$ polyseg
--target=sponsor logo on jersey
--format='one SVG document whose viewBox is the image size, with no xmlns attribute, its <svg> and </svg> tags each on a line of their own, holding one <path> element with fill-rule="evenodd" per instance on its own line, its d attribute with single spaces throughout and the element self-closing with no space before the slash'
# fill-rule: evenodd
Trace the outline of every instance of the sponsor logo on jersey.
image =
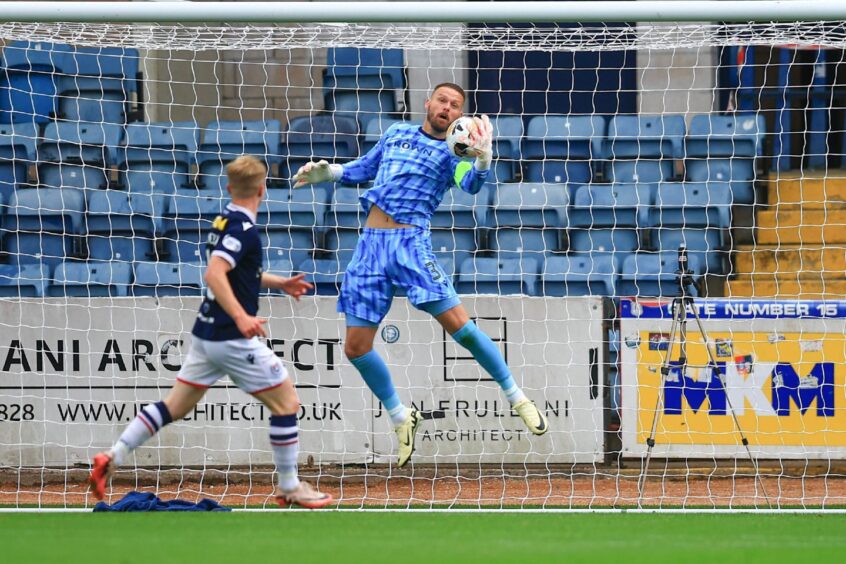
<svg viewBox="0 0 846 564">
<path fill-rule="evenodd" d="M 237 239 L 231 235 L 227 235 L 223 237 L 222 245 L 228 250 L 236 253 L 240 251 L 242 247 L 241 242 Z"/>
</svg>

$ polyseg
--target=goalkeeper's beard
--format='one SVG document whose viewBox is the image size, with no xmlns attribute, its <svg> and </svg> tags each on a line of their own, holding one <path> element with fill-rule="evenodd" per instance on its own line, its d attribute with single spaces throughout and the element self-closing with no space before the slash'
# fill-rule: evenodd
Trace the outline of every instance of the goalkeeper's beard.
<svg viewBox="0 0 846 564">
<path fill-rule="evenodd" d="M 447 118 L 448 123 L 442 129 L 436 122 L 438 119 L 438 114 L 431 109 L 427 111 L 427 120 L 433 133 L 437 136 L 445 136 L 449 125 L 450 125 Z"/>
</svg>

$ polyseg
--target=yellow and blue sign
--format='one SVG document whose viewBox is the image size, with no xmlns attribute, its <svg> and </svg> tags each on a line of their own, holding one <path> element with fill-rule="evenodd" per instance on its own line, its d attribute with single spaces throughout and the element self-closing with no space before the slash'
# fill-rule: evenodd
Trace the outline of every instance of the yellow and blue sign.
<svg viewBox="0 0 846 564">
<path fill-rule="evenodd" d="M 624 418 L 624 424 L 635 425 L 634 437 L 638 445 L 646 445 L 661 394 L 663 402 L 658 412 L 656 445 L 741 445 L 741 440 L 732 411 L 751 446 L 846 448 L 846 339 L 842 321 L 827 321 L 846 317 L 846 304 L 818 302 L 737 302 L 729 300 L 702 300 L 695 306 L 705 326 L 713 359 L 709 356 L 695 320 L 689 317 L 687 331 L 687 366 L 681 370 L 678 345 L 656 337 L 669 327 L 671 317 L 667 303 L 622 302 L 623 369 L 624 403 L 635 399 L 634 417 Z M 673 345 L 668 374 L 663 378 L 661 368 L 667 353 L 668 345 Z M 840 326 L 841 330 L 829 330 L 825 324 Z"/>
</svg>

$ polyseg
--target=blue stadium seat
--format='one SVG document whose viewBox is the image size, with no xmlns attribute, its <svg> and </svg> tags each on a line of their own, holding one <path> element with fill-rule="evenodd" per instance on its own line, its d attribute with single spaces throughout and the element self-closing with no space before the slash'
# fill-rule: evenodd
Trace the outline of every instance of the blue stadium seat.
<svg viewBox="0 0 846 564">
<path fill-rule="evenodd" d="M 43 262 L 54 264 L 79 253 L 79 236 L 84 234 L 84 218 L 85 202 L 82 190 L 70 188 L 33 188 L 18 190 L 13 194 L 3 218 L 4 246 L 7 252 L 13 255 L 13 263 Z"/>
<path fill-rule="evenodd" d="M 680 295 L 680 290 L 676 273 L 678 269 L 678 251 L 670 251 L 657 253 L 635 253 L 625 259 L 617 286 L 617 296 L 640 296 L 651 297 Z M 689 269 L 694 272 L 694 279 L 699 278 L 703 272 L 698 257 L 688 256 Z"/>
<path fill-rule="evenodd" d="M 364 131 L 364 135 L 361 147 L 361 155 L 365 154 L 373 148 L 387 129 L 392 125 L 396 123 L 408 123 L 401 119 L 388 117 L 380 114 L 376 119 L 369 120 Z"/>
<path fill-rule="evenodd" d="M 263 271 L 266 272 L 284 277 L 289 277 L 296 272 L 290 260 L 273 256 L 275 257 L 266 257 L 273 260 L 266 260 Z M 262 294 L 269 295 L 288 295 L 281 290 L 271 289 L 262 289 Z"/>
<path fill-rule="evenodd" d="M 507 116 L 491 116 L 491 123 L 493 127 L 493 150 L 494 162 L 489 180 L 498 183 L 513 181 L 518 171 L 520 156 L 520 149 L 524 131 L 523 117 L 513 115 Z"/>
<path fill-rule="evenodd" d="M 734 203 L 747 204 L 754 202 L 755 159 L 762 154 L 763 140 L 765 132 L 764 116 L 760 114 L 738 114 L 730 116 L 706 114 L 693 116 L 685 145 L 686 157 L 685 166 L 688 180 L 699 182 L 731 182 Z"/>
<path fill-rule="evenodd" d="M 283 165 L 280 174 L 283 178 L 291 178 L 298 168 L 309 161 L 324 159 L 336 162 L 350 159 L 359 155 L 358 141 L 359 131 L 358 121 L 349 117 L 327 114 L 319 114 L 294 118 L 288 124 L 281 137 L 280 154 L 283 160 Z"/>
<path fill-rule="evenodd" d="M 680 245 L 685 244 L 688 250 L 688 254 L 704 267 L 709 274 L 721 274 L 725 272 L 724 260 L 725 238 L 727 231 L 719 228 L 698 228 L 682 229 L 661 227 L 653 229 L 653 241 L 658 251 L 676 252 Z"/>
<path fill-rule="evenodd" d="M 333 225 L 338 227 L 357 230 L 361 228 L 366 220 L 366 216 L 359 199 L 364 191 L 354 188 L 339 187 L 332 194 L 331 206 L 327 213 L 326 224 L 331 226 Z"/>
<path fill-rule="evenodd" d="M 88 210 L 86 218 L 88 235 L 87 240 L 88 258 L 94 260 L 111 260 L 131 262 L 149 260 L 154 255 L 154 243 L 157 237 L 163 235 L 163 221 L 168 209 L 170 199 L 163 194 L 143 194 L 112 191 L 91 191 L 88 196 Z"/>
<path fill-rule="evenodd" d="M 266 200 L 259 209 L 258 228 L 267 241 L 269 256 L 287 256 L 295 265 L 309 258 L 314 250 L 322 248 L 322 241 L 325 217 L 330 197 L 329 192 L 325 187 L 312 186 L 295 189 L 277 189 L 269 190 Z"/>
<path fill-rule="evenodd" d="M 137 50 L 112 47 L 77 47 L 65 55 L 64 74 L 60 76 L 57 85 L 57 92 L 59 96 L 59 117 L 69 120 L 125 124 L 133 101 L 133 96 L 137 91 L 137 77 L 139 70 L 139 55 Z"/>
<path fill-rule="evenodd" d="M 26 184 L 28 179 L 27 170 L 30 162 L 35 160 L 36 156 L 35 148 L 38 129 L 36 123 L 17 123 L 13 124 L 0 124 L 0 197 L 7 203 L 15 189 Z"/>
<path fill-rule="evenodd" d="M 64 71 L 67 52 L 71 49 L 68 45 L 45 42 L 14 41 L 6 44 L 0 59 L 3 75 L 0 79 L 0 122 L 7 123 L 16 122 L 45 123 L 53 119 L 57 111 L 57 76 Z"/>
<path fill-rule="evenodd" d="M 615 267 L 619 270 L 624 259 L 631 253 L 643 249 L 638 229 L 618 228 L 593 228 L 583 229 L 569 230 L 569 251 L 583 253 L 589 253 L 593 256 L 607 254 L 612 257 Z"/>
<path fill-rule="evenodd" d="M 341 47 L 327 49 L 327 67 L 324 73 L 324 89 L 326 93 L 335 89 L 373 89 L 404 90 L 406 86 L 404 58 L 402 49 L 387 49 Z"/>
<path fill-rule="evenodd" d="M 227 182 L 225 172 L 225 166 L 240 155 L 249 154 L 265 161 L 268 168 L 278 160 L 279 144 L 281 133 L 281 123 L 277 120 L 268 120 L 264 121 L 223 121 L 211 122 L 205 132 L 197 154 L 197 159 L 199 172 L 198 185 L 207 190 L 225 194 Z"/>
<path fill-rule="evenodd" d="M 205 244 L 213 221 L 222 211 L 226 201 L 224 197 L 218 194 L 199 193 L 192 189 L 180 189 L 172 196 L 163 222 L 164 242 L 164 250 L 169 261 L 174 262 L 192 262 L 205 261 Z"/>
<path fill-rule="evenodd" d="M 319 186 L 308 186 L 295 189 L 273 189 L 267 190 L 267 194 L 259 209 L 257 220 L 258 224 L 269 229 L 292 228 L 311 231 L 322 229 L 325 223 L 325 218 L 330 198 L 329 190 Z"/>
<path fill-rule="evenodd" d="M 312 258 L 314 250 L 323 248 L 322 235 L 321 231 L 315 231 L 259 226 L 259 231 L 268 261 L 277 260 L 290 260 L 292 264 L 297 265 Z"/>
<path fill-rule="evenodd" d="M 502 259 L 486 257 L 475 257 L 464 260 L 461 264 L 455 286 L 458 293 L 467 294 L 501 294 L 505 295 L 518 294 L 534 296 L 538 295 L 537 288 L 539 263 L 531 259 Z"/>
<path fill-rule="evenodd" d="M 673 159 L 681 159 L 683 155 L 683 141 L 685 133 L 685 124 L 683 115 L 619 115 L 611 118 L 605 152 L 606 156 L 611 159 L 608 169 L 609 177 L 612 182 L 642 182 L 651 183 L 668 181 L 675 176 Z"/>
<path fill-rule="evenodd" d="M 155 296 L 159 297 L 172 296 L 193 296 L 200 295 L 204 286 L 203 276 L 204 272 L 204 264 L 178 264 L 154 262 L 144 262 L 135 264 L 135 274 L 132 292 L 134 296 Z"/>
<path fill-rule="evenodd" d="M 0 297 L 5 298 L 42 297 L 45 293 L 50 271 L 48 264 L 39 263 L 35 264 L 0 264 Z"/>
<path fill-rule="evenodd" d="M 132 264 L 125 262 L 72 262 L 59 263 L 55 269 L 52 282 L 47 289 L 48 295 L 54 297 L 116 297 L 127 296 L 132 277 Z"/>
<path fill-rule="evenodd" d="M 655 206 L 649 212 L 649 224 L 654 227 L 705 227 L 727 229 L 731 227 L 731 213 L 732 197 L 730 184 L 717 182 L 705 183 L 686 182 L 688 183 L 662 183 L 658 188 Z"/>
<path fill-rule="evenodd" d="M 37 148 L 39 163 L 38 171 L 40 183 L 45 186 L 56 187 L 91 188 L 98 189 L 107 187 L 109 182 L 109 169 L 116 161 L 118 147 L 124 134 L 123 127 L 115 124 L 75 122 L 51 122 L 46 125 L 43 139 Z"/>
<path fill-rule="evenodd" d="M 338 258 L 331 258 L 329 259 L 307 260 L 300 264 L 297 270 L 306 274 L 306 279 L 314 284 L 314 293 L 317 295 L 338 295 L 345 270 L 346 264 L 341 262 Z"/>
<path fill-rule="evenodd" d="M 526 160 L 524 180 L 531 182 L 547 182 L 581 184 L 589 183 L 592 178 L 592 159 L 603 157 L 602 142 L 605 132 L 605 121 L 601 116 L 595 115 L 545 115 L 533 117 L 529 122 L 523 143 L 522 158 Z"/>
<path fill-rule="evenodd" d="M 577 188 L 569 220 L 570 226 L 581 228 L 619 227 L 634 228 L 648 226 L 648 213 L 654 204 L 657 187 L 651 184 L 625 184 L 619 183 L 610 185 L 585 185 Z"/>
<path fill-rule="evenodd" d="M 477 194 L 470 194 L 456 187 L 447 190 L 441 203 L 431 218 L 431 227 L 436 228 L 468 228 L 475 229 L 484 227 L 486 223 L 488 210 L 491 204 L 492 192 L 490 185 L 484 185 Z"/>
<path fill-rule="evenodd" d="M 541 293 L 546 296 L 587 296 L 591 295 L 608 296 L 613 296 L 616 278 L 616 270 L 612 255 L 590 254 L 574 254 L 569 256 L 553 256 L 546 259 L 540 280 L 541 286 Z"/>
<path fill-rule="evenodd" d="M 339 116 L 356 119 L 365 131 L 369 122 L 375 119 L 379 119 L 380 115 L 393 113 L 397 111 L 394 91 L 386 90 L 363 90 L 359 89 L 347 90 L 340 90 L 336 89 L 328 92 L 325 96 L 325 108 Z"/>
<path fill-rule="evenodd" d="M 127 125 L 124 146 L 120 147 L 118 165 L 121 183 L 128 192 L 141 193 L 173 194 L 176 190 L 189 184 L 192 164 L 196 159 L 200 130 L 195 122 L 160 122 L 156 123 L 135 123 Z"/>
<path fill-rule="evenodd" d="M 479 244 L 477 234 L 477 230 L 467 229 L 431 229 L 431 237 L 433 252 L 438 256 L 451 258 L 455 264 L 461 264 L 467 259 L 472 257 L 477 251 Z"/>
<path fill-rule="evenodd" d="M 506 184 L 498 186 L 494 196 L 494 201 L 488 220 L 488 225 L 493 230 L 488 234 L 489 246 L 501 258 L 533 257 L 541 261 L 546 254 L 561 249 L 561 235 L 568 225 L 567 210 L 569 203 L 569 192 L 565 185 L 522 183 L 520 184 Z"/>
</svg>

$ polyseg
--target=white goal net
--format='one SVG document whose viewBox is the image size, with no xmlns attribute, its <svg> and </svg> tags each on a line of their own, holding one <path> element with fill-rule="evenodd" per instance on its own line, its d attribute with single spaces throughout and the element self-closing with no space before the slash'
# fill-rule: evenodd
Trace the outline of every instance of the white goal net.
<svg viewBox="0 0 846 564">
<path fill-rule="evenodd" d="M 846 195 L 844 115 L 846 29 L 840 21 L 758 24 L 385 24 L 260 25 L 0 23 L 0 212 L 0 507 L 91 506 L 85 482 L 92 455 L 110 446 L 143 405 L 163 398 L 182 364 L 204 288 L 205 241 L 227 199 L 224 166 L 240 154 L 255 155 L 269 166 L 268 195 L 258 214 L 267 271 L 286 275 L 304 271 L 316 291 L 298 302 L 280 293 L 263 294 L 260 312 L 269 318 L 267 343 L 291 372 L 300 394 L 300 473 L 348 507 L 831 507 L 846 499 L 846 400 L 844 396 L 845 230 L 838 216 Z M 346 163 L 366 154 L 395 122 L 423 123 L 428 94 L 443 81 L 466 89 L 465 113 L 492 117 L 495 159 L 487 185 L 477 195 L 450 189 L 430 222 L 434 252 L 473 320 L 496 344 L 523 390 L 549 417 L 550 431 L 539 438 L 528 432 L 490 376 L 432 319 L 399 294 L 376 336 L 375 348 L 388 364 L 401 399 L 425 413 L 410 466 L 396 468 L 396 440 L 389 418 L 344 354 L 344 318 L 336 312 L 336 297 L 364 218 L 358 198 L 368 187 L 329 183 L 292 189 L 291 174 L 310 159 Z M 224 378 L 191 413 L 138 449 L 114 477 L 108 502 L 133 489 L 187 499 L 210 497 L 234 507 L 272 506 L 273 459 L 268 440 L 269 411 Z M 673 298 L 685 292 L 687 317 L 673 321 Z M 681 247 L 690 272 L 678 276 Z"/>
</svg>

